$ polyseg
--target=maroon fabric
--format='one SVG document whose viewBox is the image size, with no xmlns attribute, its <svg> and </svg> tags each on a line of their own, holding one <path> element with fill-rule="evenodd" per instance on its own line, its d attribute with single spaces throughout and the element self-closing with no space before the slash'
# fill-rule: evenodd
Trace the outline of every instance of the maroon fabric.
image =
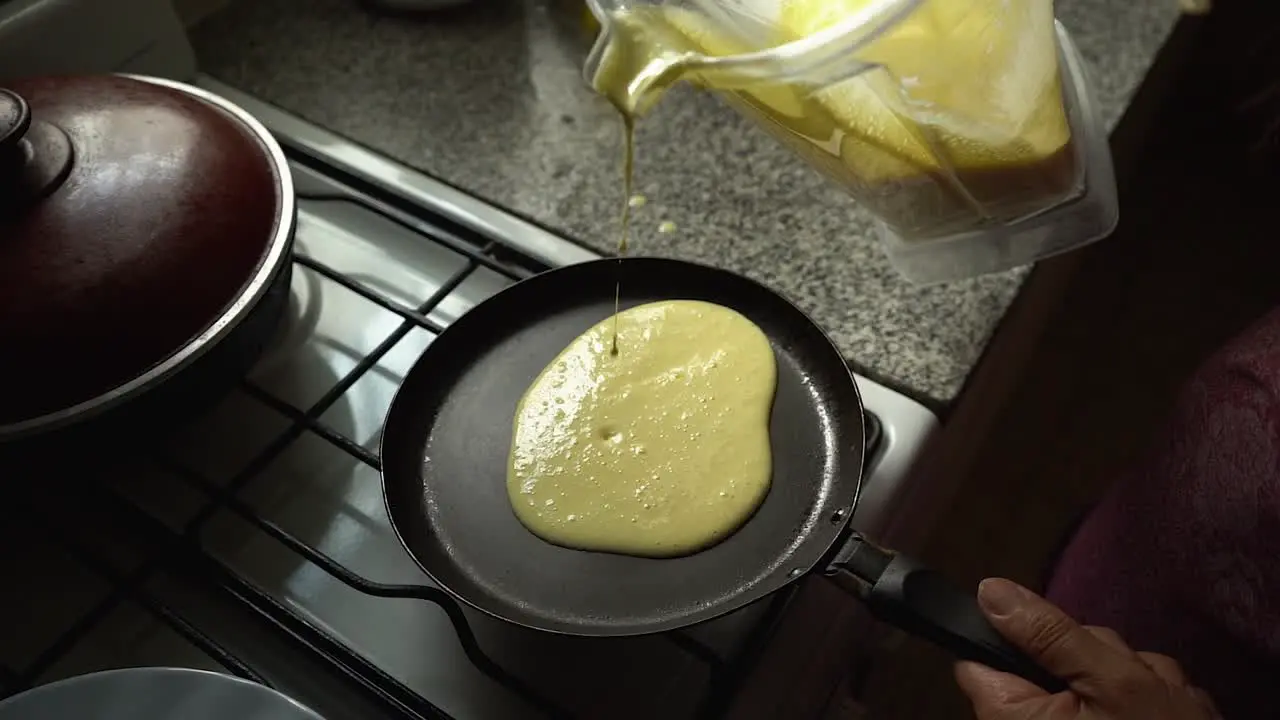
<svg viewBox="0 0 1280 720">
<path fill-rule="evenodd" d="M 1113 627 L 1135 647 L 1176 656 L 1195 682 L 1213 694 L 1228 719 L 1280 718 L 1280 311 L 1273 312 L 1219 353 L 1197 372 L 1177 404 L 1175 415 L 1143 467 L 1121 481 L 1088 516 L 1064 552 L 1050 582 L 1048 596 L 1083 623 Z"/>
</svg>

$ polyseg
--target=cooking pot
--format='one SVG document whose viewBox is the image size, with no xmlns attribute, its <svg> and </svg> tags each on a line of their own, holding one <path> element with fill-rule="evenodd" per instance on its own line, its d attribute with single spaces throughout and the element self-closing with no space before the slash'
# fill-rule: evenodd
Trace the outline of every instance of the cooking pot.
<svg viewBox="0 0 1280 720">
<path fill-rule="evenodd" d="M 0 449 L 39 439 L 103 436 L 135 431 L 142 425 L 172 425 L 175 416 L 190 413 L 232 386 L 249 368 L 271 337 L 287 305 L 296 210 L 291 176 L 282 150 L 265 128 L 246 112 L 220 97 L 178 82 L 132 75 L 26 78 L 0 90 Z"/>
</svg>

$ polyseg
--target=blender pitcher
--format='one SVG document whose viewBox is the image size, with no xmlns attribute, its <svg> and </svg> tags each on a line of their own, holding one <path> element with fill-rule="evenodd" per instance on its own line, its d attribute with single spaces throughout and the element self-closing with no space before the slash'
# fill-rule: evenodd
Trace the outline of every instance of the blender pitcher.
<svg viewBox="0 0 1280 720">
<path fill-rule="evenodd" d="M 671 83 L 683 79 L 712 90 L 841 186 L 876 217 L 879 233 L 893 263 L 907 278 L 919 282 L 947 281 L 1012 268 L 1107 236 L 1119 218 L 1110 152 L 1082 62 L 1064 29 L 1053 18 L 1052 0 L 681 0 L 651 4 L 612 0 L 587 0 L 602 29 L 586 65 L 587 80 L 627 115 L 642 115 Z"/>
</svg>

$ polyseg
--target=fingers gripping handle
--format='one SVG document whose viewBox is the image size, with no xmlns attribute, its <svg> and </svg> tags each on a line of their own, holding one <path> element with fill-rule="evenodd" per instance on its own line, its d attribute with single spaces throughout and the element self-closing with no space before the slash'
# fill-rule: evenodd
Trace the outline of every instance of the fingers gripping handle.
<svg viewBox="0 0 1280 720">
<path fill-rule="evenodd" d="M 853 574 L 859 581 L 859 593 L 877 618 L 900 629 L 928 640 L 964 659 L 975 661 L 1001 671 L 1017 675 L 1052 693 L 1067 689 L 1065 683 L 1042 668 L 1024 653 L 1005 640 L 987 621 L 973 593 L 961 591 L 940 574 L 910 559 L 881 549 L 858 537 L 838 562 L 839 571 Z"/>
<path fill-rule="evenodd" d="M 924 567 L 909 558 L 895 556 L 872 588 L 867 600 L 869 607 L 878 618 L 899 628 L 929 640 L 965 659 L 975 661 L 1001 671 L 1017 675 L 1036 684 L 1051 693 L 1066 690 L 1066 684 L 1046 671 L 997 633 L 984 616 L 973 594 L 960 591 L 938 572 Z"/>
</svg>

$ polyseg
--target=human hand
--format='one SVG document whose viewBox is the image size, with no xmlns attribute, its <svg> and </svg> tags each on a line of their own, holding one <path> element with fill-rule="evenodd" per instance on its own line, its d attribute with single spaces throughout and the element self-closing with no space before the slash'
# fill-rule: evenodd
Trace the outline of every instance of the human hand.
<svg viewBox="0 0 1280 720">
<path fill-rule="evenodd" d="M 1133 651 L 1118 634 L 1108 628 L 1080 626 L 1054 605 L 1016 584 L 1004 579 L 987 579 L 979 586 L 978 601 L 993 628 L 1052 674 L 1067 682 L 1070 689 L 1052 695 L 1026 680 L 969 661 L 956 665 L 956 680 L 970 700 L 978 720 L 1223 720 L 1207 693 L 1191 685 L 1176 661 L 1161 654 Z"/>
</svg>

